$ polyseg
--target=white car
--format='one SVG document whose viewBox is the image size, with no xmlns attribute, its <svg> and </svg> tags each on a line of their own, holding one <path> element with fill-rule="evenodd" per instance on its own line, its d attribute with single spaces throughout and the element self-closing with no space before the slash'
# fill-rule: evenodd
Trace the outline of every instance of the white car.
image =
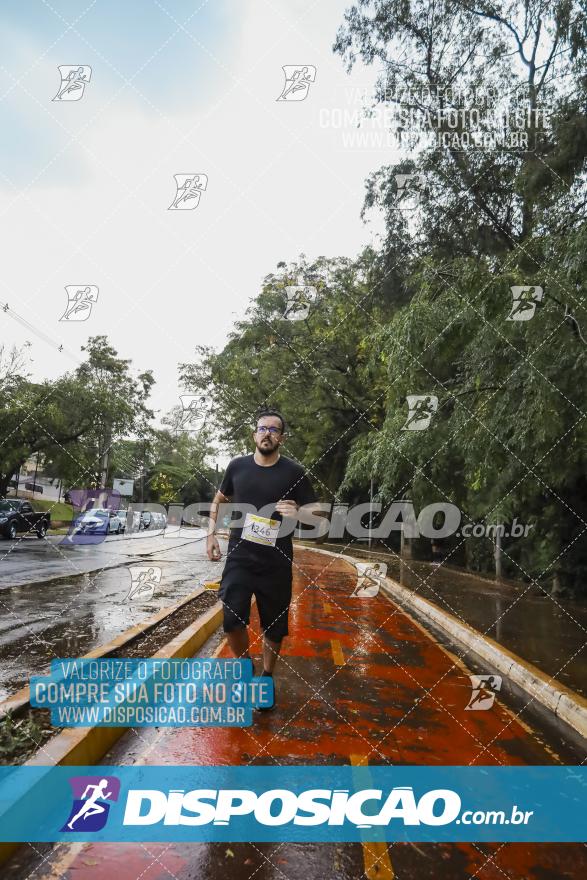
<svg viewBox="0 0 587 880">
<path fill-rule="evenodd" d="M 165 529 L 167 524 L 167 518 L 165 514 L 160 512 L 153 512 L 152 515 L 152 528 L 159 530 Z"/>
<path fill-rule="evenodd" d="M 126 527 L 126 511 L 119 512 L 107 509 L 96 508 L 85 511 L 76 521 L 74 528 L 74 533 L 85 534 L 123 534 Z"/>
</svg>

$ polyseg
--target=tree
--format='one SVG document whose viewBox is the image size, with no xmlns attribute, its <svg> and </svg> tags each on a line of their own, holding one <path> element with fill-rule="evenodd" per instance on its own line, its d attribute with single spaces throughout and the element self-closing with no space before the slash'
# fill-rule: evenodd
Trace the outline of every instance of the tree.
<svg viewBox="0 0 587 880">
<path fill-rule="evenodd" d="M 211 500 L 216 491 L 215 475 L 205 459 L 211 452 L 206 432 L 192 434 L 186 430 L 174 434 L 165 429 L 154 432 L 154 437 L 145 485 L 145 500 L 167 504 L 174 503 L 186 506 L 192 503 Z"/>
<path fill-rule="evenodd" d="M 551 7 L 539 2 L 512 4 L 445 2 L 439 5 L 362 0 L 348 11 L 334 47 L 352 68 L 357 57 L 384 65 L 375 100 L 394 101 L 410 114 L 413 152 L 409 160 L 380 169 L 370 177 L 364 211 L 378 206 L 385 214 L 388 247 L 406 239 L 404 268 L 407 302 L 378 332 L 373 348 L 386 363 L 389 389 L 385 422 L 375 438 L 364 436 L 354 439 L 341 491 L 363 491 L 374 472 L 380 495 L 389 499 L 407 494 L 419 505 L 441 500 L 454 501 L 471 521 L 519 518 L 533 526 L 528 540 L 504 543 L 506 574 L 585 592 L 587 549 L 585 538 L 585 346 L 585 161 L 587 150 L 585 103 L 586 18 L 580 3 L 568 2 Z M 449 111 L 462 111 L 461 95 L 509 96 L 523 89 L 527 114 L 523 126 L 529 149 L 513 149 L 497 142 L 493 149 L 461 149 L 456 138 L 441 140 L 444 134 L 463 136 L 472 116 L 458 112 L 456 126 L 451 128 Z M 428 431 L 406 432 L 407 395 L 435 394 L 439 406 Z M 409 215 L 403 210 L 397 174 L 417 174 L 417 208 Z M 514 289 L 523 291 L 530 320 L 512 320 Z M 468 563 L 490 566 L 490 557 L 475 560 L 468 544 Z M 436 146 L 422 141 L 427 125 L 436 137 Z M 491 113 L 480 127 L 488 129 Z"/>
<path fill-rule="evenodd" d="M 0 429 L 2 437 L 2 458 L 0 470 L 0 493 L 5 494 L 11 475 L 33 454 L 40 452 L 46 457 L 49 476 L 58 476 L 67 484 L 95 487 L 103 483 L 102 472 L 106 454 L 117 439 L 129 434 L 145 432 L 152 413 L 145 404 L 154 379 L 148 371 L 135 378 L 130 374 L 129 361 L 120 359 L 104 337 L 91 337 L 82 349 L 87 352 L 87 360 L 73 372 L 55 380 L 36 383 L 18 369 L 18 360 L 12 360 L 4 371 L 2 400 L 0 406 Z"/>
<path fill-rule="evenodd" d="M 205 394 L 228 453 L 234 454 L 249 450 L 257 411 L 264 406 L 277 406 L 289 423 L 289 437 L 283 452 L 311 467 L 310 474 L 330 501 L 342 478 L 351 440 L 384 418 L 383 370 L 372 356 L 370 337 L 379 322 L 394 311 L 404 292 L 383 284 L 382 261 L 372 249 L 366 249 L 356 261 L 343 258 L 329 260 L 323 257 L 308 265 L 303 259 L 266 276 L 262 290 L 219 354 L 201 347 L 197 364 L 180 364 L 180 377 L 186 391 Z M 317 296 L 305 320 L 285 321 L 286 287 L 295 285 L 298 279 L 316 288 Z"/>
<path fill-rule="evenodd" d="M 550 5 L 540 0 L 507 4 L 484 2 L 478 4 L 449 0 L 432 5 L 426 0 L 408 4 L 398 0 L 362 0 L 347 11 L 333 48 L 351 69 L 359 56 L 366 63 L 382 64 L 374 101 L 398 110 L 403 141 L 414 158 L 378 171 L 369 179 L 366 208 L 377 205 L 384 210 L 391 237 L 398 223 L 398 173 L 418 173 L 422 215 L 412 245 L 419 245 L 420 253 L 436 253 L 441 259 L 453 255 L 515 253 L 520 265 L 535 271 L 542 255 L 525 244 L 546 227 L 559 236 L 579 227 L 585 219 L 585 192 L 578 179 L 583 170 L 587 153 L 587 118 L 585 111 L 587 25 L 584 10 L 576 0 Z M 473 132 L 497 135 L 489 149 L 475 148 L 470 139 Z M 528 140 L 516 147 L 509 135 L 515 131 Z M 504 110 L 508 131 L 501 138 Z"/>
</svg>

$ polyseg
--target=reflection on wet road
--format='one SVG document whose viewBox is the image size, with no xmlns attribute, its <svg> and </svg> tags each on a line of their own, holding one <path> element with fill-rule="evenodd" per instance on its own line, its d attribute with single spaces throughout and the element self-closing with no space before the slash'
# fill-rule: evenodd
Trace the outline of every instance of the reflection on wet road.
<svg viewBox="0 0 587 880">
<path fill-rule="evenodd" d="M 527 584 L 498 584 L 462 574 L 443 566 L 436 567 L 411 560 L 400 563 L 397 559 L 386 558 L 389 576 L 496 641 L 577 692 L 587 697 L 587 607 L 578 603 L 547 595 L 535 586 Z"/>
<path fill-rule="evenodd" d="M 128 557 L 126 564 L 111 568 L 52 581 L 17 586 L 0 592 L 0 700 L 27 684 L 30 675 L 45 671 L 53 658 L 82 656 L 96 646 L 106 643 L 130 627 L 144 620 L 163 608 L 174 604 L 198 588 L 200 584 L 219 575 L 222 564 L 210 562 L 205 555 L 205 543 L 200 539 L 171 548 L 168 540 L 154 538 L 140 545 L 141 557 Z M 131 582 L 130 568 L 137 566 L 152 566 L 161 569 L 161 578 L 151 598 L 128 601 Z M 104 557 L 108 551 L 108 541 L 100 552 Z M 149 547 L 152 553 L 147 557 L 142 555 Z"/>
<path fill-rule="evenodd" d="M 0 540 L 0 590 L 17 585 L 46 581 L 58 577 L 73 577 L 89 571 L 113 567 L 125 562 L 129 558 L 136 558 L 159 550 L 168 553 L 178 546 L 197 540 L 203 540 L 203 529 L 183 528 L 180 538 L 175 530 L 167 529 L 164 533 L 160 531 L 142 531 L 129 536 L 110 536 L 95 543 L 73 544 L 61 536 L 49 536 L 40 541 L 35 537 L 19 535 L 15 541 Z"/>
</svg>

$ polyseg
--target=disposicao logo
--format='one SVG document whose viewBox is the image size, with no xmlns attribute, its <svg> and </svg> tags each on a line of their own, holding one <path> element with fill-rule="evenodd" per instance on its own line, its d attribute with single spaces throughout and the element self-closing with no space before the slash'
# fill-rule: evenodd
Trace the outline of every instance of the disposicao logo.
<svg viewBox="0 0 587 880">
<path fill-rule="evenodd" d="M 60 830 L 73 832 L 84 831 L 96 832 L 104 828 L 108 819 L 110 805 L 108 801 L 117 802 L 120 791 L 120 782 L 117 777 L 107 776 L 76 776 L 68 780 L 72 790 L 73 802 L 70 814 L 65 824 Z"/>
<path fill-rule="evenodd" d="M 386 798 L 382 789 L 364 789 L 351 794 L 349 790 L 313 789 L 303 791 L 297 794 L 287 789 L 271 789 L 260 794 L 246 789 L 224 789 L 176 790 L 168 791 L 131 789 L 127 794 L 123 825 L 154 825 L 162 822 L 166 825 L 229 825 L 233 817 L 249 816 L 263 826 L 278 826 L 290 823 L 301 826 L 342 825 L 348 822 L 362 828 L 388 825 L 392 819 L 399 819 L 406 825 L 443 825 L 453 822 L 460 813 L 461 799 L 453 790 L 441 789 L 426 792 L 417 802 L 411 787 L 394 787 Z M 379 813 L 364 813 L 362 807 L 370 801 L 380 805 Z"/>
</svg>

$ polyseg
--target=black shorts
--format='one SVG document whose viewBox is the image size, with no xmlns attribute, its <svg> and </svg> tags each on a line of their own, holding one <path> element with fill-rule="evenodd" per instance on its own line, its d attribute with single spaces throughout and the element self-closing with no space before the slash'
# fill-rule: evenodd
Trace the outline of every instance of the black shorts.
<svg viewBox="0 0 587 880">
<path fill-rule="evenodd" d="M 288 615 L 292 592 L 292 569 L 286 566 L 274 567 L 253 565 L 236 559 L 228 559 L 223 572 L 219 592 L 219 597 L 223 603 L 224 615 L 223 628 L 226 633 L 249 624 L 252 595 L 256 598 L 261 628 L 265 635 L 271 640 L 277 642 L 288 634 Z"/>
</svg>

